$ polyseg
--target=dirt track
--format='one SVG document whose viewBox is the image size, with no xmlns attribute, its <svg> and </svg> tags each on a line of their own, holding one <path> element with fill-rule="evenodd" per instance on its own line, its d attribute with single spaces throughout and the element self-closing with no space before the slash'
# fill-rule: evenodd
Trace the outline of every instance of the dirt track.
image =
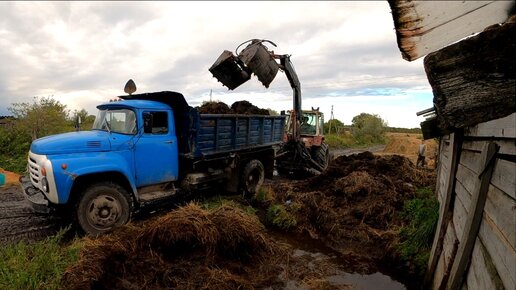
<svg viewBox="0 0 516 290">
<path fill-rule="evenodd" d="M 22 240 L 31 241 L 41 239 L 58 231 L 61 223 L 59 218 L 50 215 L 38 215 L 33 212 L 29 204 L 24 198 L 21 192 L 19 185 L 7 185 L 4 187 L 0 188 L 0 244 L 16 242 Z"/>
</svg>

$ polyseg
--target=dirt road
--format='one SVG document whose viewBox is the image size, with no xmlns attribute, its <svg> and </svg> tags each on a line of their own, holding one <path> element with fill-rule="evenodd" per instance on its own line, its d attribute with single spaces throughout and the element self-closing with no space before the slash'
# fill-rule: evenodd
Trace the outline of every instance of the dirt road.
<svg viewBox="0 0 516 290">
<path fill-rule="evenodd" d="M 356 154 L 368 151 L 374 153 L 380 152 L 383 151 L 386 145 L 377 145 L 371 147 L 365 148 L 361 148 L 355 149 L 357 148 L 339 149 L 333 149 L 330 151 L 334 154 L 334 158 L 345 155 L 346 156 L 353 154 Z"/>
<path fill-rule="evenodd" d="M 42 215 L 38 215 L 33 212 L 30 206 L 23 196 L 19 185 L 8 185 L 0 189 L 0 244 L 16 242 L 21 240 L 32 241 L 41 239 L 58 231 L 61 224 L 61 220 L 54 216 Z"/>
</svg>

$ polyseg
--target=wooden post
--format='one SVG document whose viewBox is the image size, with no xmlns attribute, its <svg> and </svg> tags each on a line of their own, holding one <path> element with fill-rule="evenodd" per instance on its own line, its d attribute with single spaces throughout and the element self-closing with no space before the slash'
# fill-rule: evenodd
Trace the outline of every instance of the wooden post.
<svg viewBox="0 0 516 290">
<path fill-rule="evenodd" d="M 463 131 L 460 130 L 453 134 L 453 138 L 451 139 L 452 145 L 451 143 L 452 148 L 449 169 L 446 192 L 445 193 L 443 202 L 440 208 L 440 211 L 438 224 L 431 250 L 428 266 L 424 280 L 424 285 L 428 288 L 431 282 L 440 257 L 443 249 L 444 236 L 445 236 L 448 224 L 453 212 L 452 203 L 454 195 L 455 179 L 458 163 L 460 159 L 460 150 L 462 146 L 463 136 Z"/>
<path fill-rule="evenodd" d="M 467 269 L 475 243 L 481 223 L 488 190 L 494 166 L 495 156 L 499 148 L 497 144 L 493 142 L 490 142 L 483 147 L 480 159 L 480 170 L 479 176 L 480 182 L 478 182 L 472 195 L 472 198 L 465 225 L 464 231 L 462 236 L 457 254 L 453 262 L 452 268 L 446 289 L 451 290 L 459 289 L 465 273 Z"/>
</svg>

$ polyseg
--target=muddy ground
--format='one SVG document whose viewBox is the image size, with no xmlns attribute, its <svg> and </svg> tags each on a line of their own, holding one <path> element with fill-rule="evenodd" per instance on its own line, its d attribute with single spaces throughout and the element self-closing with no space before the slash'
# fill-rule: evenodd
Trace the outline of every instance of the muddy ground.
<svg viewBox="0 0 516 290">
<path fill-rule="evenodd" d="M 235 197 L 235 203 L 241 206 L 252 206 L 258 210 L 258 217 L 249 217 L 236 207 L 226 207 L 215 212 L 202 209 L 194 203 L 165 214 L 158 213 L 145 220 L 138 220 L 114 234 L 95 239 L 88 239 L 79 262 L 67 270 L 62 283 L 73 289 L 94 289 L 105 288 L 144 289 L 170 288 L 187 289 L 406 289 L 416 289 L 419 283 L 407 272 L 408 268 L 393 256 L 392 245 L 396 242 L 397 232 L 402 223 L 398 214 L 405 200 L 414 197 L 414 188 L 434 184 L 431 171 L 417 169 L 409 159 L 399 156 L 376 156 L 370 153 L 348 155 L 357 151 L 342 151 L 324 175 L 307 180 L 293 181 L 277 177 L 266 185 L 269 195 L 265 200 L 251 202 L 241 197 Z M 0 189 L 0 243 L 10 243 L 20 240 L 38 240 L 56 232 L 64 223 L 59 217 L 34 214 L 20 192 L 19 185 L 13 184 Z M 288 230 L 272 227 L 265 216 L 271 205 L 282 205 L 298 222 Z"/>
<path fill-rule="evenodd" d="M 42 215 L 38 215 L 33 212 L 29 204 L 24 198 L 21 192 L 19 184 L 10 184 L 0 188 L 0 244 L 16 242 L 22 240 L 33 241 L 42 239 L 57 232 L 62 224 L 61 219 L 55 216 Z"/>
</svg>

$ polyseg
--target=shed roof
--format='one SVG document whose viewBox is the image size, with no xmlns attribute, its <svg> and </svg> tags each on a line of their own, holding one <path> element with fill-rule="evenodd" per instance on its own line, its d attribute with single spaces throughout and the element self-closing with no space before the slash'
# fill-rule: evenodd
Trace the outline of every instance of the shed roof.
<svg viewBox="0 0 516 290">
<path fill-rule="evenodd" d="M 399 48 L 404 59 L 412 61 L 442 48 L 463 38 L 478 32 L 491 25 L 504 22 L 514 10 L 515 1 L 434 1 L 400 0 L 388 0 L 393 16 Z"/>
</svg>

